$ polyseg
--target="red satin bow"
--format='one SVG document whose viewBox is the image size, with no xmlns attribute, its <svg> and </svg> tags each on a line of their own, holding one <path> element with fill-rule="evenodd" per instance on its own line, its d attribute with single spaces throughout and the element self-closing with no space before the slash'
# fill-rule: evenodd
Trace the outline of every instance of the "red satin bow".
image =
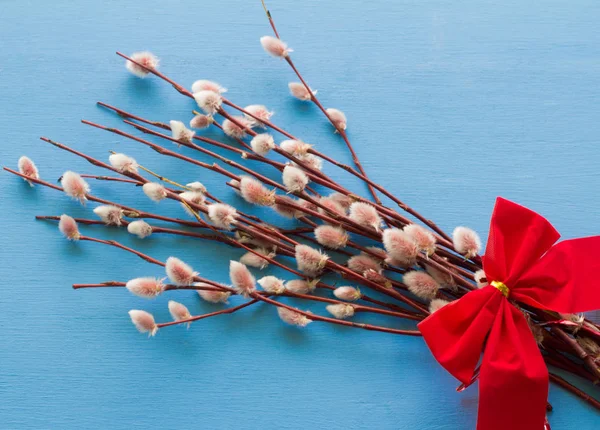
<svg viewBox="0 0 600 430">
<path fill-rule="evenodd" d="M 543 430 L 548 390 L 548 371 L 524 315 L 495 287 L 487 286 L 471 292 L 460 299 L 445 306 L 421 322 L 418 326 L 434 356 L 443 367 L 464 384 L 469 383 L 483 351 L 480 369 L 478 424 L 478 430 Z M 502 198 L 498 198 L 493 213 L 483 265 L 488 282 L 497 281 L 507 285 L 510 299 L 538 308 L 565 313 L 582 312 L 600 308 L 600 290 L 598 286 L 600 270 L 600 236 L 563 241 L 553 246 L 560 236 L 550 223 L 535 212 Z"/>
</svg>

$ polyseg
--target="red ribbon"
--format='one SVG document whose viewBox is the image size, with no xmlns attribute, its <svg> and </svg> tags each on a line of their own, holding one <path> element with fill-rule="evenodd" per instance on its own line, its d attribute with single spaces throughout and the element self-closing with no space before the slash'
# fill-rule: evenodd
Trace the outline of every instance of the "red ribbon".
<svg viewBox="0 0 600 430">
<path fill-rule="evenodd" d="M 564 313 L 582 312 L 600 308 L 600 236 L 561 241 L 554 246 L 560 235 L 547 220 L 535 212 L 502 198 L 498 198 L 493 212 L 483 266 L 488 282 L 496 281 L 508 286 L 508 298 L 498 289 L 490 285 L 468 293 L 460 299 L 445 306 L 421 322 L 418 326 L 437 361 L 449 372 L 464 384 L 468 384 L 483 353 L 480 366 L 479 391 L 478 430 L 518 430 L 543 429 L 548 390 L 548 371 L 524 315 L 509 300 L 513 300 L 538 308 Z"/>
</svg>

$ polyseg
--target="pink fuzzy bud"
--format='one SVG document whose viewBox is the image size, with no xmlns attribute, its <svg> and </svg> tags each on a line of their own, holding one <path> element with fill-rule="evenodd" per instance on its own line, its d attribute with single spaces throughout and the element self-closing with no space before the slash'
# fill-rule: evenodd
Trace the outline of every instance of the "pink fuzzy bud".
<svg viewBox="0 0 600 430">
<path fill-rule="evenodd" d="M 478 288 L 482 288 L 485 286 L 489 285 L 485 272 L 483 270 L 479 270 L 475 272 L 473 276 Z"/>
<path fill-rule="evenodd" d="M 264 50 L 271 55 L 275 57 L 282 58 L 287 57 L 293 50 L 289 48 L 286 43 L 277 38 L 269 36 L 264 36 L 260 38 L 260 42 Z"/>
<path fill-rule="evenodd" d="M 288 324 L 300 327 L 305 327 L 313 321 L 302 314 L 283 307 L 277 307 L 277 311 L 279 316 L 281 320 Z"/>
<path fill-rule="evenodd" d="M 186 306 L 176 301 L 170 300 L 168 303 L 168 308 L 171 315 L 174 321 L 179 321 L 186 320 L 191 318 L 191 314 Z M 188 328 L 191 323 L 192 322 L 188 322 Z"/>
<path fill-rule="evenodd" d="M 60 216 L 59 226 L 59 230 L 67 239 L 75 241 L 80 239 L 80 235 L 76 221 L 71 217 L 65 214 Z"/>
<path fill-rule="evenodd" d="M 201 182 L 196 181 L 186 184 L 187 185 L 185 186 L 193 191 L 196 191 L 205 194 L 207 193 L 207 189 Z"/>
<path fill-rule="evenodd" d="M 172 282 L 177 285 L 183 286 L 187 286 L 193 284 L 194 278 L 198 273 L 194 272 L 192 268 L 181 260 L 175 257 L 169 257 L 166 262 L 165 269 L 167 275 Z"/>
<path fill-rule="evenodd" d="M 196 115 L 191 119 L 189 124 L 191 128 L 200 129 L 204 129 L 208 128 L 212 123 L 213 125 L 214 120 L 212 116 L 200 114 L 199 114 L 197 115 Z"/>
<path fill-rule="evenodd" d="M 282 181 L 288 192 L 302 192 L 305 188 L 309 181 L 308 176 L 300 169 L 291 165 L 287 165 L 283 170 L 282 177 Z"/>
<path fill-rule="evenodd" d="M 134 174 L 138 172 L 138 165 L 135 159 L 124 154 L 120 153 L 116 153 L 109 156 L 109 161 L 112 167 L 116 169 L 120 173 L 134 173 Z"/>
<path fill-rule="evenodd" d="M 402 230 L 411 237 L 416 242 L 418 247 L 420 251 L 424 252 L 428 256 L 432 255 L 435 251 L 436 247 L 436 239 L 434 235 L 422 226 L 415 224 L 408 224 Z"/>
<path fill-rule="evenodd" d="M 202 91 L 210 91 L 221 94 L 227 92 L 227 89 L 223 87 L 217 83 L 209 80 L 196 80 L 192 85 L 191 90 L 192 88 L 192 93 L 196 93 Z"/>
<path fill-rule="evenodd" d="M 332 193 L 327 198 L 336 202 L 337 203 L 347 211 L 348 211 L 353 201 L 350 197 L 340 193 L 336 192 Z"/>
<path fill-rule="evenodd" d="M 433 313 L 437 311 L 449 303 L 448 301 L 441 299 L 435 299 L 430 302 L 429 308 L 429 312 L 433 314 Z"/>
<path fill-rule="evenodd" d="M 236 261 L 230 261 L 230 278 L 233 285 L 237 292 L 242 295 L 246 297 L 253 293 L 255 290 L 255 278 L 244 264 Z"/>
<path fill-rule="evenodd" d="M 309 276 L 314 276 L 319 274 L 326 265 L 329 258 L 327 255 L 307 245 L 299 244 L 295 246 L 295 256 L 298 269 Z"/>
<path fill-rule="evenodd" d="M 39 179 L 39 172 L 36 166 L 32 160 L 26 156 L 21 156 L 18 161 L 18 169 L 20 173 L 24 175 L 35 179 Z M 32 182 L 25 179 L 31 186 L 33 186 Z"/>
<path fill-rule="evenodd" d="M 384 246 L 390 257 L 395 261 L 405 265 L 411 265 L 415 263 L 419 251 L 415 240 L 402 230 L 395 228 L 388 228 L 383 231 L 382 238 Z"/>
<path fill-rule="evenodd" d="M 174 120 L 170 120 L 170 126 L 172 134 L 172 138 L 178 141 L 185 143 L 192 143 L 192 140 L 195 134 L 195 132 L 187 128 L 183 122 Z"/>
<path fill-rule="evenodd" d="M 127 229 L 129 233 L 138 236 L 138 238 L 143 239 L 151 235 L 153 230 L 152 231 L 152 226 L 143 220 L 137 220 L 132 222 L 127 225 Z"/>
<path fill-rule="evenodd" d="M 366 203 L 362 202 L 355 202 L 350 205 L 349 214 L 350 219 L 355 222 L 363 226 L 372 228 L 379 232 L 381 223 L 382 222 L 381 218 L 374 207 Z"/>
<path fill-rule="evenodd" d="M 199 296 L 204 300 L 211 303 L 227 303 L 231 293 L 226 291 L 204 290 L 197 290 Z M 212 287 L 211 285 L 202 283 L 196 283 L 195 286 L 204 287 Z"/>
<path fill-rule="evenodd" d="M 384 287 L 390 290 L 393 286 L 390 280 L 383 275 L 379 272 L 372 269 L 367 269 L 369 270 L 364 271 L 362 275 L 368 280 Z"/>
<path fill-rule="evenodd" d="M 268 293 L 275 294 L 281 294 L 285 291 L 284 282 L 280 279 L 274 276 L 265 276 L 257 281 L 260 286 Z"/>
<path fill-rule="evenodd" d="M 300 100 L 305 101 L 310 101 L 313 95 L 317 95 L 317 90 L 308 90 L 305 85 L 299 82 L 290 82 L 288 85 L 291 95 Z"/>
<path fill-rule="evenodd" d="M 439 286 L 444 286 L 453 289 L 456 287 L 456 284 L 453 276 L 448 273 L 437 268 L 429 264 L 425 264 L 424 267 L 427 273 L 441 285 Z"/>
<path fill-rule="evenodd" d="M 224 133 L 229 137 L 241 139 L 246 137 L 246 128 L 250 128 L 251 124 L 245 117 L 240 116 L 236 116 L 232 118 L 236 121 L 235 122 L 228 119 L 224 120 L 222 125 Z"/>
<path fill-rule="evenodd" d="M 324 206 L 326 208 L 331 212 L 340 216 L 345 216 L 346 212 L 342 206 L 334 200 L 328 197 L 322 197 L 319 201 L 320 205 Z M 318 208 L 318 212 L 325 215 L 332 216 L 322 208 Z"/>
<path fill-rule="evenodd" d="M 471 258 L 477 255 L 481 249 L 481 241 L 477 233 L 473 230 L 469 228 L 460 226 L 462 227 L 456 227 L 453 232 L 453 244 L 455 249 L 459 254 L 463 254 L 467 258 Z"/>
<path fill-rule="evenodd" d="M 328 108 L 326 111 L 331 121 L 337 130 L 346 130 L 347 126 L 347 120 L 345 114 L 341 111 L 337 109 L 332 108 Z"/>
<path fill-rule="evenodd" d="M 120 226 L 122 223 L 123 210 L 117 206 L 111 205 L 103 205 L 96 207 L 93 211 L 105 224 L 110 225 L 115 225 Z"/>
<path fill-rule="evenodd" d="M 424 272 L 420 271 L 408 271 L 403 276 L 403 283 L 409 288 L 407 289 L 418 297 L 429 300 L 434 299 L 440 286 L 431 276 Z"/>
<path fill-rule="evenodd" d="M 356 288 L 348 286 L 343 286 L 335 289 L 334 292 L 335 297 L 341 300 L 350 301 L 355 301 L 361 298 L 361 292 Z"/>
<path fill-rule="evenodd" d="M 296 280 L 291 280 L 285 283 L 285 289 L 291 293 L 300 294 L 308 294 L 312 293 L 315 289 L 319 280 L 307 281 L 300 279 L 294 279 Z"/>
<path fill-rule="evenodd" d="M 279 214 L 287 218 L 292 218 L 303 215 L 303 213 L 298 211 L 294 208 L 280 203 L 283 202 L 287 202 L 295 204 L 300 203 L 288 196 L 279 196 L 278 201 L 272 208 Z"/>
<path fill-rule="evenodd" d="M 247 266 L 258 268 L 259 270 L 263 270 L 265 268 L 270 264 L 269 261 L 259 255 L 251 252 L 246 252 L 240 259 L 240 263 L 241 263 Z M 263 248 L 256 248 L 254 251 L 268 258 L 272 258 L 276 255 L 275 253 Z"/>
<path fill-rule="evenodd" d="M 253 151 L 257 154 L 263 156 L 267 155 L 275 146 L 274 140 L 272 136 L 266 133 L 256 135 L 251 141 L 250 144 Z"/>
<path fill-rule="evenodd" d="M 165 286 L 162 279 L 155 278 L 151 277 L 142 277 L 129 280 L 126 284 L 126 288 L 132 293 L 138 296 L 143 298 L 152 299 L 161 294 L 164 290 Z"/>
<path fill-rule="evenodd" d="M 204 90 L 192 94 L 198 106 L 208 115 L 213 115 L 220 110 L 222 102 L 222 97 L 217 92 Z"/>
<path fill-rule="evenodd" d="M 149 333 L 149 336 L 154 336 L 158 330 L 158 328 L 156 324 L 153 315 L 145 311 L 139 310 L 130 310 L 129 313 L 131 320 L 140 333 Z"/>
<path fill-rule="evenodd" d="M 334 304 L 326 306 L 326 310 L 333 316 L 338 319 L 346 319 L 354 316 L 354 308 L 352 305 L 344 304 Z"/>
<path fill-rule="evenodd" d="M 296 157 L 302 157 L 307 155 L 307 151 L 311 148 L 312 145 L 307 144 L 299 140 L 285 140 L 280 143 L 280 148 L 284 151 Z"/>
<path fill-rule="evenodd" d="M 229 205 L 221 203 L 214 203 L 208 206 L 208 216 L 210 220 L 215 226 L 229 230 L 231 230 L 236 223 L 237 212 L 236 209 Z"/>
<path fill-rule="evenodd" d="M 322 169 L 322 165 L 323 163 L 321 158 L 316 156 L 312 154 L 308 154 L 303 156 L 299 157 L 303 164 L 315 170 L 321 171 Z M 293 163 L 296 164 L 298 163 Z"/>
<path fill-rule="evenodd" d="M 244 108 L 244 110 L 253 116 L 247 115 L 249 114 L 244 114 L 251 124 L 264 127 L 264 123 L 261 121 L 269 121 L 272 116 L 273 116 L 274 112 L 270 111 L 263 105 L 249 105 Z"/>
<path fill-rule="evenodd" d="M 133 53 L 130 57 L 135 63 L 129 60 L 126 61 L 126 66 L 127 70 L 136 76 L 142 78 L 144 78 L 150 73 L 148 69 L 152 70 L 156 70 L 159 64 L 159 60 L 152 52 L 145 51 Z"/>
<path fill-rule="evenodd" d="M 165 198 L 166 198 L 167 194 L 165 187 L 158 183 L 149 182 L 144 184 L 142 188 L 147 197 L 156 202 L 159 202 Z"/>
<path fill-rule="evenodd" d="M 257 180 L 246 176 L 241 178 L 240 185 L 240 192 L 242 197 L 249 203 L 264 206 L 272 206 L 275 202 L 275 191 L 270 191 Z"/>
<path fill-rule="evenodd" d="M 322 245 L 328 248 L 335 249 L 344 248 L 348 241 L 349 237 L 347 233 L 343 228 L 327 225 L 321 225 L 314 230 L 315 237 L 318 242 Z"/>
<path fill-rule="evenodd" d="M 364 254 L 360 254 L 351 257 L 347 262 L 348 267 L 353 271 L 361 274 L 368 270 L 372 270 L 379 273 L 382 269 L 380 263 L 374 259 L 369 256 Z"/>
<path fill-rule="evenodd" d="M 66 194 L 71 197 L 78 200 L 83 204 L 87 199 L 86 194 L 90 192 L 90 187 L 84 179 L 82 179 L 80 175 L 76 173 L 71 171 L 66 171 L 63 175 L 61 179 L 61 184 Z"/>
</svg>

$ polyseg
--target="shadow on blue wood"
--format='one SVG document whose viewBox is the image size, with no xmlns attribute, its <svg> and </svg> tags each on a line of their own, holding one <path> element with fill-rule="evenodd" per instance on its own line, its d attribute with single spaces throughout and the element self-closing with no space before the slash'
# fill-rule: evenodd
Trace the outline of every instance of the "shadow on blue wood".
<svg viewBox="0 0 600 430">
<path fill-rule="evenodd" d="M 122 280 L 144 275 L 161 275 L 161 271 L 129 255 L 91 243 L 66 243 L 51 223 L 33 222 L 36 214 L 88 215 L 93 203 L 86 208 L 49 189 L 33 188 L 4 173 L 0 183 L 4 233 L 0 319 L 0 420 L 2 428 L 282 428 L 464 429 L 476 422 L 477 389 L 455 394 L 456 383 L 436 364 L 421 340 L 313 324 L 304 332 L 282 325 L 272 308 L 258 307 L 194 325 L 190 330 L 172 328 L 149 340 L 135 331 L 127 318 L 129 308 L 146 308 L 163 321 L 168 319 L 166 303 L 173 294 L 149 303 L 119 290 L 71 291 L 71 283 Z M 371 176 L 449 230 L 463 223 L 485 234 L 494 199 L 498 193 L 545 215 L 566 238 L 598 234 L 598 169 L 600 38 L 597 28 L 600 5 L 595 1 L 466 2 L 287 1 L 270 4 L 284 39 L 295 49 L 295 60 L 324 103 L 347 112 L 351 139 Z M 100 170 L 37 139 L 45 135 L 105 160 L 109 150 L 124 151 L 150 168 L 184 182 L 201 180 L 214 192 L 246 209 L 223 185 L 222 178 L 156 154 L 146 148 L 78 123 L 81 118 L 120 127 L 120 119 L 94 106 L 98 99 L 157 120 L 188 119 L 194 105 L 157 79 L 137 80 L 127 75 L 115 51 L 152 50 L 162 58 L 163 70 L 185 86 L 200 78 L 214 79 L 231 89 L 228 96 L 238 104 L 264 103 L 277 112 L 277 121 L 341 161 L 351 162 L 342 142 L 313 107 L 295 102 L 287 94 L 287 82 L 295 79 L 284 63 L 264 55 L 257 40 L 270 31 L 258 0 L 213 2 L 107 1 L 93 5 L 59 0 L 4 2 L 0 6 L 0 90 L 2 163 L 13 167 L 22 153 L 35 158 L 43 177 L 54 182 L 66 169 L 95 173 Z M 85 233 L 117 239 L 162 259 L 176 253 L 207 277 L 227 281 L 227 261 L 240 253 L 220 245 L 163 237 L 140 241 L 119 232 L 90 227 Z M 550 418 L 554 429 L 597 427 L 599 413 L 554 386 L 549 399 L 556 407 Z M 122 184 L 92 183 L 94 194 L 144 208 L 155 208 L 142 194 Z M 195 313 L 209 310 L 191 291 L 177 296 Z M 327 172 L 365 194 L 365 189 L 346 175 L 327 166 Z M 158 209 L 168 214 L 180 214 L 179 206 L 165 201 Z"/>
</svg>

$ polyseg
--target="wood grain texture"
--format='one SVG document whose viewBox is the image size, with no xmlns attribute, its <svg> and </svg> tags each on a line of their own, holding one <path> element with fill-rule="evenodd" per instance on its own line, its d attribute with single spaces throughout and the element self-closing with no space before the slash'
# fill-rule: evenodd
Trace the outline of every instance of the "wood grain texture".
<svg viewBox="0 0 600 430">
<path fill-rule="evenodd" d="M 93 244 L 71 244 L 61 239 L 54 224 L 33 221 L 34 214 L 89 215 L 94 204 L 84 208 L 51 190 L 34 187 L 3 173 L 0 182 L 3 233 L 0 309 L 0 427 L 9 429 L 154 428 L 280 428 L 471 429 L 476 417 L 477 389 L 455 394 L 456 382 L 437 365 L 421 340 L 312 324 L 305 332 L 281 325 L 273 309 L 258 305 L 234 315 L 203 321 L 189 330 L 172 328 L 149 340 L 134 331 L 126 312 L 134 307 L 150 310 L 162 321 L 168 320 L 167 297 L 149 303 L 118 290 L 71 291 L 71 283 L 128 279 L 162 272 L 133 257 Z M 380 1 L 271 1 L 270 6 L 283 36 L 295 50 L 294 59 L 326 105 L 346 111 L 351 139 L 371 176 L 449 230 L 462 223 L 486 235 L 494 198 L 500 194 L 546 215 L 566 238 L 599 233 L 598 112 L 600 62 L 599 5 L 598 1 Z M 45 135 L 105 160 L 110 149 L 125 152 L 151 168 L 182 181 L 200 180 L 217 194 L 249 209 L 224 188 L 222 178 L 160 156 L 138 145 L 79 124 L 81 118 L 120 127 L 120 120 L 93 105 L 99 99 L 156 120 L 189 119 L 193 104 L 156 79 L 136 80 L 125 73 L 121 60 L 113 53 L 150 49 L 161 57 L 164 72 L 188 86 L 196 79 L 214 79 L 231 89 L 229 95 L 237 104 L 264 103 L 276 111 L 277 121 L 339 159 L 351 162 L 343 144 L 313 107 L 293 101 L 287 94 L 287 82 L 294 79 L 284 63 L 264 55 L 257 39 L 270 31 L 258 1 L 104 1 L 99 3 L 30 0 L 0 2 L 0 119 L 2 163 L 13 167 L 22 153 L 36 159 L 43 177 L 54 182 L 67 168 L 87 173 L 100 170 L 37 139 Z M 165 237 L 137 241 L 120 232 L 88 227 L 86 233 L 119 240 L 163 259 L 175 253 L 207 276 L 225 282 L 228 260 L 240 255 L 227 247 Z M 554 429 L 597 429 L 599 414 L 554 386 L 549 399 L 556 407 L 550 418 Z M 91 183 L 95 194 L 145 208 L 155 208 L 139 191 L 119 184 Z M 195 313 L 210 309 L 189 292 L 176 296 Z M 327 172 L 366 195 L 366 190 L 346 175 L 327 166 Z M 177 204 L 166 202 L 158 208 L 166 214 L 181 214 Z M 578 385 L 599 397 L 599 391 L 577 380 Z"/>
</svg>

